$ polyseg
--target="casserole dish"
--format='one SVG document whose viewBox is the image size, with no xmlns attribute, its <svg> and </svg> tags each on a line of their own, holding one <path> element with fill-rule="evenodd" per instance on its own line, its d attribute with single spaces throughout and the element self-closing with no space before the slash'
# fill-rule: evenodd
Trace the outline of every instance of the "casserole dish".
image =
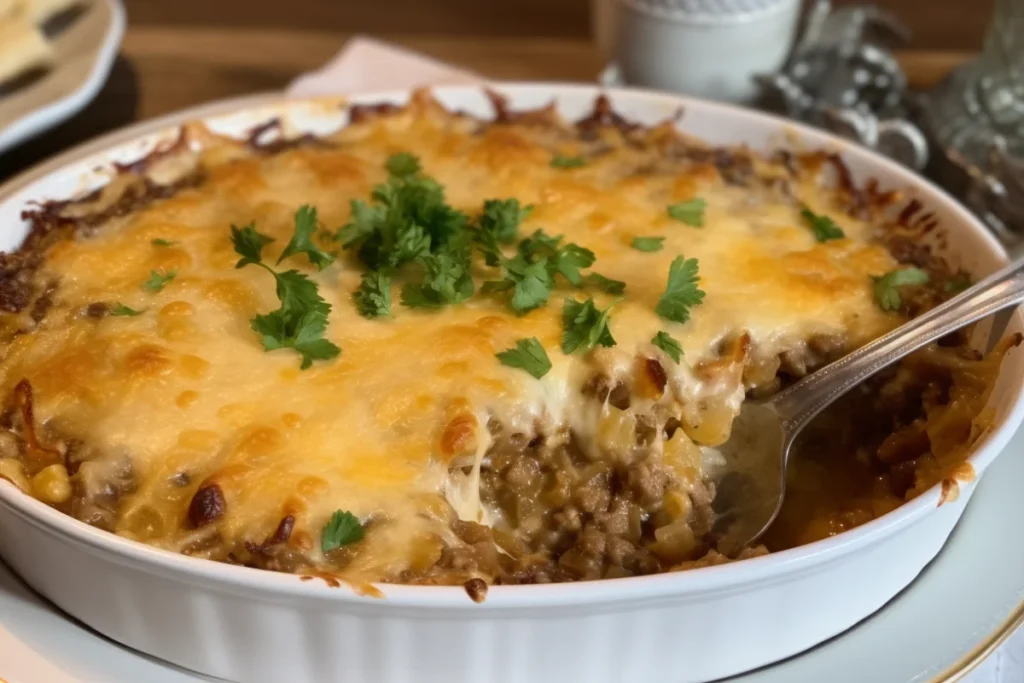
<svg viewBox="0 0 1024 683">
<path fill-rule="evenodd" d="M 379 585 L 356 595 L 333 580 L 280 575 L 202 562 L 131 543 L 72 521 L 0 482 L 0 548 L 11 565 L 34 587 L 70 613 L 120 642 L 192 669 L 235 680 L 541 680 L 650 680 L 671 671 L 672 680 L 705 681 L 761 666 L 821 642 L 874 611 L 909 582 L 939 549 L 973 489 L 973 476 L 962 476 L 960 483 L 931 489 L 888 515 L 826 541 L 750 561 L 680 573 L 576 584 L 493 587 L 480 605 L 471 602 L 462 588 Z M 615 91 L 608 93 L 617 112 L 648 125 L 671 118 L 684 105 L 683 130 L 716 144 L 743 143 L 763 150 L 781 145 L 788 134 L 807 147 L 837 146 L 856 179 L 877 178 L 882 187 L 905 187 L 944 227 L 947 258 L 976 276 L 995 269 L 1005 257 L 993 239 L 951 200 L 891 163 L 822 135 L 742 110 L 650 93 Z M 178 132 L 169 121 L 106 143 L 103 150 L 82 150 L 38 176 L 13 181 L 0 206 L 0 220 L 16 227 L 27 202 L 84 194 L 104 184 L 114 163 L 129 165 L 158 144 L 172 145 Z M 336 102 L 298 102 L 259 104 L 206 119 L 210 129 L 238 135 L 276 116 L 289 132 L 323 134 L 346 121 Z M 969 460 L 976 474 L 992 461 L 1021 418 L 1018 353 L 1009 352 L 992 394 L 990 427 Z M 553 98 L 566 118 L 577 119 L 588 113 L 598 92 L 584 86 L 502 86 L 511 110 L 541 107 Z M 447 107 L 487 117 L 491 104 L 479 89 L 440 88 L 434 94 Z M 356 97 L 355 102 L 405 101 L 409 93 Z M 11 233 L 9 248 L 25 236 Z"/>
</svg>

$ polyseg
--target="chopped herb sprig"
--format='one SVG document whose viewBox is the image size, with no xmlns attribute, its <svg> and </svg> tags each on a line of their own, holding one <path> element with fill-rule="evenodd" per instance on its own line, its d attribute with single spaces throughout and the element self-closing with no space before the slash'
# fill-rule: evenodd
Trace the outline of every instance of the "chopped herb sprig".
<svg viewBox="0 0 1024 683">
<path fill-rule="evenodd" d="M 705 294 L 699 287 L 698 263 L 697 259 L 686 259 L 679 255 L 670 266 L 668 280 L 665 292 L 659 300 L 655 309 L 658 315 L 664 319 L 680 323 L 686 323 L 689 319 L 691 309 L 703 302 Z"/>
<path fill-rule="evenodd" d="M 337 510 L 332 515 L 323 528 L 322 532 L 321 549 L 326 553 L 357 542 L 364 538 L 365 530 L 359 519 L 349 511 Z"/>
<path fill-rule="evenodd" d="M 603 310 L 598 309 L 592 299 L 580 302 L 572 298 L 566 298 L 563 307 L 563 333 L 561 343 L 562 351 L 568 355 L 580 350 L 588 351 L 598 346 L 613 347 L 616 343 L 609 328 L 610 313 L 612 308 L 617 302 L 613 302 L 609 307 Z"/>
<path fill-rule="evenodd" d="M 694 198 L 689 200 L 668 205 L 667 210 L 668 215 L 675 220 L 683 223 L 692 227 L 703 227 L 706 204 L 705 200 L 701 198 Z"/>
<path fill-rule="evenodd" d="M 646 252 L 660 252 L 664 247 L 664 237 L 635 237 L 631 242 L 631 247 L 639 251 Z"/>
<path fill-rule="evenodd" d="M 901 310 L 903 303 L 900 288 L 906 286 L 927 284 L 929 280 L 928 273 L 916 267 L 905 267 L 888 272 L 881 276 L 872 278 L 874 294 L 877 303 L 882 310 L 891 312 Z"/>
<path fill-rule="evenodd" d="M 514 347 L 495 355 L 506 366 L 523 369 L 535 378 L 540 379 L 550 371 L 552 365 L 548 356 L 540 342 L 535 338 L 519 339 Z"/>
<path fill-rule="evenodd" d="M 801 216 L 807 223 L 812 230 L 816 240 L 820 243 L 844 238 L 845 234 L 841 228 L 829 217 L 825 215 L 816 214 L 809 209 L 805 208 L 801 210 Z"/>
<path fill-rule="evenodd" d="M 680 362 L 683 352 L 680 343 L 664 331 L 659 331 L 651 341 L 651 343 L 663 351 L 677 363 Z"/>
<path fill-rule="evenodd" d="M 172 270 L 164 272 L 160 272 L 156 270 L 151 270 L 150 277 L 144 282 L 142 286 L 145 291 L 152 293 L 157 293 L 163 290 L 177 275 L 177 270 Z"/>
<path fill-rule="evenodd" d="M 320 295 L 316 284 L 307 276 L 294 269 L 279 273 L 262 261 L 262 250 L 274 239 L 258 232 L 251 224 L 240 228 L 231 226 L 231 237 L 235 250 L 241 257 L 235 268 L 255 265 L 267 271 L 275 278 L 277 296 L 281 303 L 278 309 L 269 313 L 257 315 L 250 321 L 252 329 L 260 335 L 265 350 L 269 351 L 284 348 L 294 349 L 302 356 L 301 369 L 308 369 L 314 360 L 328 360 L 340 354 L 342 349 L 323 337 L 326 331 L 328 317 L 331 307 Z M 297 214 L 296 220 L 297 232 L 300 219 Z"/>
</svg>

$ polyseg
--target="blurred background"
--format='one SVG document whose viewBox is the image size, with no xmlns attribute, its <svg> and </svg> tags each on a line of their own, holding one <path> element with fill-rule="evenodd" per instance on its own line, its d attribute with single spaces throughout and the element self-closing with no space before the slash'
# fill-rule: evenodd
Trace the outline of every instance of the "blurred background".
<svg viewBox="0 0 1024 683">
<path fill-rule="evenodd" d="M 587 39 L 589 34 L 589 0 L 508 0 L 504 1 L 454 0 L 291 0 L 287 2 L 263 0 L 124 0 L 131 21 L 134 26 L 157 25 L 221 28 L 256 27 L 271 30 L 282 27 L 322 31 L 373 33 L 384 37 L 438 35 L 534 36 L 567 39 Z M 984 31 L 992 11 L 993 0 L 878 0 L 876 4 L 894 13 L 914 31 L 915 46 L 921 49 L 945 49 L 976 50 L 980 48 Z M 834 0 L 837 7 L 864 3 L 848 0 Z"/>
<path fill-rule="evenodd" d="M 594 41 L 593 8 L 601 5 L 658 7 L 661 0 L 135 0 L 122 0 L 129 22 L 109 76 L 97 95 L 81 112 L 51 130 L 4 153 L 0 165 L 0 181 L 65 148 L 127 124 L 215 100 L 256 93 L 283 90 L 296 76 L 323 66 L 352 36 L 367 35 L 494 79 L 594 82 L 608 63 Z M 851 80 L 860 66 L 883 80 L 875 99 L 890 92 L 900 106 L 871 106 L 879 121 L 909 116 L 900 87 L 892 89 L 893 69 L 913 93 L 931 89 L 957 67 L 978 57 L 996 5 L 1008 6 L 1016 0 L 832 0 L 832 10 L 837 14 L 852 6 L 885 12 L 909 30 L 909 41 L 873 43 L 856 30 L 846 49 L 831 43 L 838 52 L 881 47 L 883 62 L 890 47 L 896 62 L 886 65 L 873 58 L 837 73 L 826 55 L 815 92 L 829 89 L 833 98 L 869 99 Z M 708 65 L 704 48 L 692 47 L 700 32 L 672 37 L 670 44 L 652 42 L 646 28 L 630 43 L 648 59 L 641 72 L 660 69 L 669 79 Z M 724 48 L 724 54 L 774 69 L 763 56 L 765 48 L 784 56 L 791 36 L 771 38 L 772 29 L 759 25 L 744 37 L 732 36 L 732 43 L 744 49 Z M 626 69 L 622 72 L 630 82 L 713 97 L 715 93 L 696 91 L 654 79 L 634 80 Z M 852 120 L 841 133 L 863 141 L 864 121 Z M 790 105 L 774 109 L 793 118 L 808 119 Z M 749 0 L 754 5 L 772 3 L 798 5 L 794 0 Z M 691 44 L 691 54 L 673 52 L 680 44 Z M 722 47 L 718 37 L 706 37 L 710 47 Z M 805 9 L 824 0 L 802 0 Z M 958 121 L 959 109 L 944 118 Z M 843 21 L 843 26 L 856 27 L 856 21 Z M 78 0 L 92 4 L 112 0 Z M 686 6 L 682 0 L 665 6 Z"/>
</svg>

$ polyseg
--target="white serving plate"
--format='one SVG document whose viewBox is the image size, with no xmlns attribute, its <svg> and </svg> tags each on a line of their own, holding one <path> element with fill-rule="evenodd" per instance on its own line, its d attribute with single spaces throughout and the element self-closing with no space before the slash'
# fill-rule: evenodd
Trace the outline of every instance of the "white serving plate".
<svg viewBox="0 0 1024 683">
<path fill-rule="evenodd" d="M 74 115 L 96 96 L 106 79 L 118 50 L 125 28 L 125 12 L 120 0 L 83 0 L 81 7 L 82 13 L 64 30 L 57 35 L 52 42 L 56 57 L 55 62 L 44 75 L 9 93 L 0 95 L 0 153 Z"/>
<path fill-rule="evenodd" d="M 473 604 L 461 588 L 382 586 L 383 600 L 297 577 L 194 560 L 123 540 L 70 519 L 0 482 L 0 554 L 30 585 L 67 612 L 118 642 L 196 671 L 240 681 L 305 681 L 341 679 L 366 683 L 516 681 L 652 681 L 703 682 L 746 671 L 801 652 L 841 632 L 873 613 L 909 584 L 942 547 L 976 486 L 964 483 L 957 501 L 938 506 L 939 492 L 934 489 L 887 516 L 835 538 L 755 560 L 689 572 L 599 582 L 492 588 L 485 603 Z M 891 161 L 817 131 L 739 108 L 648 92 L 611 89 L 609 95 L 620 114 L 649 124 L 686 110 L 681 129 L 716 143 L 747 143 L 760 148 L 789 144 L 839 147 L 856 178 L 878 177 L 883 187 L 910 188 L 947 230 L 953 261 L 978 275 L 990 272 L 1006 261 L 1004 252 L 980 223 L 949 197 Z M 325 132 L 344 124 L 345 113 L 326 101 L 251 101 L 220 106 L 221 114 L 194 111 L 126 130 L 87 148 L 74 151 L 0 189 L 0 248 L 12 248 L 23 238 L 22 206 L 31 199 L 69 196 L 105 183 L 112 163 L 129 161 L 177 133 L 171 124 L 203 116 L 218 131 L 238 134 L 272 116 L 280 116 L 293 131 Z M 1010 352 L 993 396 L 996 423 L 970 460 L 979 475 L 994 461 L 1023 417 L 1024 352 Z M 524 84 L 499 86 L 514 108 L 536 107 L 553 100 L 572 119 L 588 112 L 599 90 L 589 86 Z M 486 117 L 492 110 L 479 88 L 436 88 L 435 93 L 446 105 Z M 352 97 L 355 102 L 404 101 L 408 92 Z M 1024 327 L 1016 314 L 1010 330 Z"/>
<path fill-rule="evenodd" d="M 1018 683 L 1019 670 L 1000 666 L 996 656 L 982 660 L 1024 622 L 1024 534 L 1006 533 L 1005 520 L 1024 518 L 1024 497 L 1019 495 L 1019 482 L 1024 480 L 1024 457 L 1005 457 L 995 461 L 941 552 L 909 586 L 879 611 L 842 635 L 803 654 L 760 670 L 728 679 L 728 683 Z M 177 668 L 124 648 L 67 617 L 30 590 L 0 562 L 0 678 L 12 683 L 203 683 L 217 680 Z M 1011 440 L 1006 451 L 1024 455 L 1024 429 Z M 1019 631 L 1007 643 L 1022 651 L 1024 631 Z M 984 580 L 978 580 L 978 558 L 985 558 Z M 674 680 L 668 673 L 648 683 Z M 951 605 L 952 594 L 959 598 Z"/>
</svg>

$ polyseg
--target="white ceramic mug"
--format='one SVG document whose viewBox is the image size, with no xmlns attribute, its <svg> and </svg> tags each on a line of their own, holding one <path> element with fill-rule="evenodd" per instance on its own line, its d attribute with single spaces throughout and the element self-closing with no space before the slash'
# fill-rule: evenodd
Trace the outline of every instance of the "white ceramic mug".
<svg viewBox="0 0 1024 683">
<path fill-rule="evenodd" d="M 597 46 L 605 59 L 616 64 L 621 78 L 626 84 L 672 91 L 726 101 L 750 102 L 759 91 L 753 79 L 754 74 L 774 71 L 782 66 L 792 46 L 799 20 L 802 0 L 592 0 L 592 29 Z"/>
</svg>

